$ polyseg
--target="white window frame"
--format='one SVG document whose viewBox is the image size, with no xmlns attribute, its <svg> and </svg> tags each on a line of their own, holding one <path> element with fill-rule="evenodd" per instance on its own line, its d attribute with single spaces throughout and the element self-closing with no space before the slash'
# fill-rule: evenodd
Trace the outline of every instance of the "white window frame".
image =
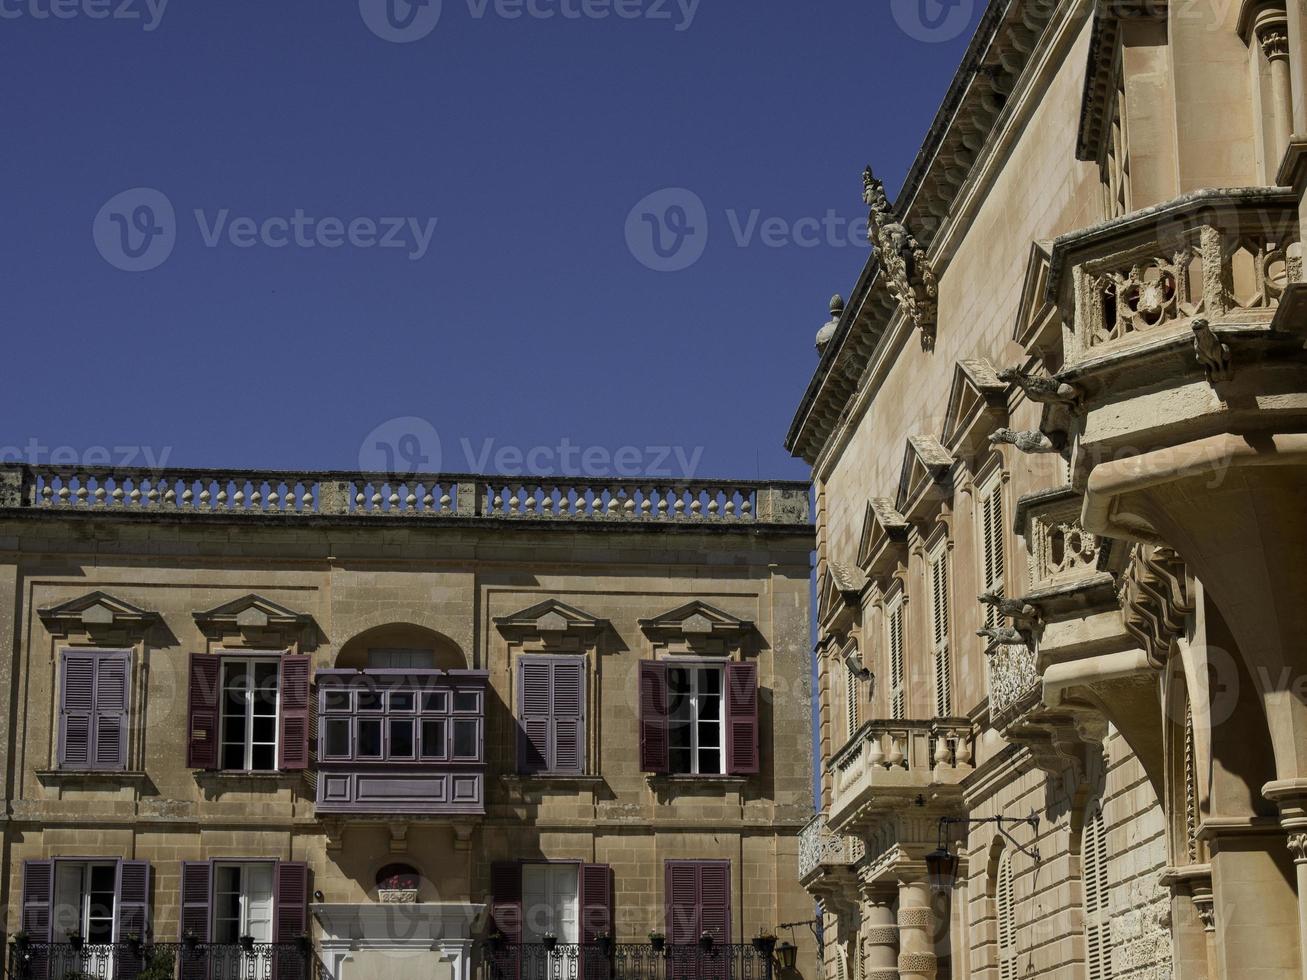
<svg viewBox="0 0 1307 980">
<path fill-rule="evenodd" d="M 280 769 L 280 734 L 282 681 L 280 671 L 282 657 L 248 653 L 221 651 L 219 666 L 219 763 L 222 770 L 233 772 L 274 772 Z M 252 766 L 254 744 L 253 735 L 255 714 L 253 709 L 254 703 L 253 668 L 256 663 L 268 663 L 276 667 L 277 677 L 273 731 L 273 765 L 268 769 L 253 770 Z M 226 675 L 230 664 L 242 664 L 250 682 L 245 689 L 245 724 L 243 765 L 238 769 L 225 766 L 227 720 L 230 716 L 228 709 Z"/>
<path fill-rule="evenodd" d="M 215 942 L 237 941 L 241 936 L 250 935 L 251 915 L 257 897 L 251 893 L 249 873 L 255 869 L 267 871 L 269 889 L 267 899 L 268 918 L 267 927 L 267 938 L 255 937 L 255 943 L 272 943 L 274 934 L 276 910 L 275 906 L 276 878 L 275 861 L 216 861 L 213 865 L 213 904 L 210 915 L 210 930 Z M 219 895 L 228 893 L 219 891 L 223 873 L 234 869 L 241 871 L 239 891 L 230 893 L 238 895 L 237 927 L 235 940 L 218 939 L 220 906 Z"/>
<path fill-rule="evenodd" d="M 1003 475 L 1001 470 L 996 470 L 981 485 L 977 494 L 977 531 L 979 539 L 979 573 L 983 592 L 993 591 L 1005 596 L 1007 566 L 1006 562 L 1005 509 L 1003 505 Z M 994 606 L 985 605 L 984 626 L 995 627 L 1002 625 L 1002 618 Z"/>
<path fill-rule="evenodd" d="M 905 610 L 905 595 L 900 587 L 884 606 L 889 685 L 887 689 L 891 720 L 902 720 L 906 718 L 907 702 L 907 666 L 905 646 L 906 633 L 904 620 Z"/>
<path fill-rule="evenodd" d="M 88 945 L 92 942 L 90 938 L 91 906 L 91 876 L 94 869 L 110 869 L 114 883 L 109 890 L 110 900 L 109 917 L 111 942 L 118 942 L 118 929 L 117 862 L 96 860 L 78 861 L 56 860 L 54 864 L 54 879 L 53 906 L 51 919 L 52 935 L 62 927 L 55 912 L 65 906 L 61 899 L 68 897 L 60 891 L 61 873 L 74 868 L 78 873 L 77 896 L 77 916 L 76 931 Z M 64 936 L 70 934 L 65 929 Z"/>
<path fill-rule="evenodd" d="M 725 775 L 727 771 L 727 736 L 726 715 L 727 711 L 726 662 L 718 661 L 667 659 L 665 663 L 668 671 L 668 734 L 669 772 L 674 775 Z M 670 731 L 672 716 L 670 671 L 679 668 L 690 670 L 691 686 L 690 698 L 692 718 L 690 723 L 691 739 L 691 767 L 688 773 L 670 767 L 672 750 Z M 718 727 L 720 769 L 716 771 L 705 772 L 700 769 L 700 745 L 699 741 L 700 717 L 699 670 L 710 669 L 717 671 L 720 679 L 719 690 L 720 705 Z"/>
<path fill-rule="evenodd" d="M 951 616 L 951 551 L 948 540 L 944 538 L 927 553 L 927 589 L 930 606 L 931 632 L 935 685 L 935 710 L 938 718 L 952 717 L 952 672 L 950 642 Z"/>
<path fill-rule="evenodd" d="M 551 931 L 560 944 L 576 944 L 581 942 L 580 865 L 568 862 L 525 862 L 521 865 L 523 910 L 523 943 L 537 943 L 543 941 L 544 934 Z M 537 902 L 528 881 L 528 874 L 541 876 L 543 887 L 542 901 Z M 533 917 L 532 910 L 539 907 L 547 907 L 550 911 L 551 923 L 541 923 Z"/>
</svg>

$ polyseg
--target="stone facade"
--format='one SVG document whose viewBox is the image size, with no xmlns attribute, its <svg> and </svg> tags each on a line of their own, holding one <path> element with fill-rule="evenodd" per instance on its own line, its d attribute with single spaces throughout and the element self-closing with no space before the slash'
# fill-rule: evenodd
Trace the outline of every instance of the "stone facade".
<svg viewBox="0 0 1307 980">
<path fill-rule="evenodd" d="M 819 338 L 820 363 L 789 432 L 788 447 L 814 467 L 818 545 L 818 682 L 822 812 L 805 831 L 800 877 L 824 905 L 830 978 L 1176 977 L 1182 980 L 1302 976 L 1307 969 L 1307 781 L 1300 636 L 1307 623 L 1302 570 L 1307 408 L 1300 217 L 1307 180 L 1307 6 L 1300 0 L 1216 4 L 992 1 L 898 199 L 891 205 L 872 170 L 862 179 L 876 253 Z M 943 848 L 959 858 L 955 883 L 929 879 Z"/>
<path fill-rule="evenodd" d="M 151 870 L 145 933 L 172 942 L 183 933 L 183 870 L 188 862 L 235 859 L 308 865 L 307 930 L 331 976 L 464 976 L 479 963 L 477 941 L 496 928 L 494 871 L 503 861 L 608 866 L 612 896 L 583 898 L 581 931 L 597 903 L 608 907 L 595 935 L 642 944 L 651 931 L 668 932 L 667 861 L 728 861 L 726 940 L 747 946 L 761 930 L 812 918 L 811 900 L 794 879 L 798 831 L 811 815 L 809 608 L 811 532 L 806 485 L 779 484 L 654 487 L 548 485 L 505 487 L 466 477 L 395 480 L 306 474 L 86 472 L 9 468 L 0 513 L 0 672 L 9 691 L 0 746 L 7 758 L 3 893 L 9 935 L 41 928 L 24 862 L 57 859 L 145 861 Z M 195 654 L 273 655 L 289 650 L 318 672 L 335 668 L 431 668 L 485 683 L 480 761 L 459 772 L 484 774 L 484 799 L 431 812 L 430 800 L 396 798 L 324 813 L 319 735 L 315 684 L 308 765 L 289 766 L 285 741 L 267 772 L 196 767 Z M 758 696 L 756 773 L 683 775 L 643 772 L 638 666 L 648 661 L 755 664 Z M 573 772 L 521 772 L 519 659 L 557 656 L 584 664 L 583 759 Z M 130 681 L 123 764 L 99 768 L 71 761 L 64 651 L 126 650 Z M 288 732 L 290 685 L 282 674 L 281 738 Z M 801 963 L 813 961 L 811 932 L 800 927 Z M 278 923 L 276 939 L 285 943 L 293 916 Z"/>
</svg>

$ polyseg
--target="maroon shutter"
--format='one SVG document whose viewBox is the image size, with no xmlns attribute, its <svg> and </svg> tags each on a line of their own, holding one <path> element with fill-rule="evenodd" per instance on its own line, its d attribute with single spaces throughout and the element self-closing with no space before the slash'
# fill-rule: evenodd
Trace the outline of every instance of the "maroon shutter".
<svg viewBox="0 0 1307 980">
<path fill-rule="evenodd" d="M 491 914 L 494 929 L 503 935 L 507 944 L 517 944 L 522 941 L 523 929 L 523 905 L 521 864 L 514 862 L 495 862 L 491 870 Z"/>
<path fill-rule="evenodd" d="M 58 761 L 61 768 L 88 769 L 91 765 L 91 746 L 94 711 L 95 677 L 95 656 L 63 650 L 61 660 Z"/>
<path fill-rule="evenodd" d="M 729 944 L 731 940 L 730 915 L 731 904 L 730 899 L 731 885 L 730 866 L 728 862 L 702 862 L 699 866 L 699 881 L 700 901 L 699 924 L 700 932 L 710 932 L 719 944 Z"/>
<path fill-rule="evenodd" d="M 552 681 L 551 661 L 524 656 L 518 659 L 518 741 L 517 754 L 519 773 L 530 774 L 546 771 L 550 766 L 549 749 L 551 721 Z"/>
<path fill-rule="evenodd" d="M 759 769 L 758 681 L 756 663 L 727 663 L 726 670 L 727 773 L 738 775 L 757 774 Z"/>
<path fill-rule="evenodd" d="M 580 934 L 582 943 L 595 943 L 605 934 L 611 936 L 613 932 L 613 880 L 611 868 L 604 864 L 582 864 L 579 871 L 579 894 L 581 910 Z"/>
<path fill-rule="evenodd" d="M 310 893 L 310 870 L 304 862 L 278 862 L 276 869 L 274 926 L 274 942 L 289 943 L 308 933 L 308 901 Z"/>
<path fill-rule="evenodd" d="M 219 760 L 219 730 L 220 658 L 214 655 L 192 654 L 190 660 L 190 671 L 188 699 L 188 767 L 195 769 L 217 769 Z"/>
<path fill-rule="evenodd" d="M 188 933 L 194 935 L 200 943 L 209 942 L 210 930 L 210 913 L 212 870 L 212 862 L 184 862 L 181 867 L 181 897 L 180 932 L 183 940 Z"/>
<path fill-rule="evenodd" d="M 149 929 L 148 908 L 149 902 L 151 869 L 148 861 L 138 860 L 122 860 L 118 866 L 117 893 L 117 941 L 124 942 L 133 934 L 142 940 L 148 939 Z"/>
<path fill-rule="evenodd" d="M 584 745 L 585 737 L 585 658 L 569 658 L 553 662 L 552 732 L 553 740 L 550 764 L 551 771 L 562 774 L 579 774 L 584 771 L 585 759 Z"/>
<path fill-rule="evenodd" d="M 103 770 L 120 770 L 126 768 L 129 694 L 130 688 L 130 655 L 115 653 L 98 657 L 96 665 L 94 730 L 92 768 Z"/>
<path fill-rule="evenodd" d="M 639 745 L 641 771 L 665 774 L 669 769 L 667 672 L 665 664 L 655 661 L 642 661 L 639 665 L 638 683 L 639 723 L 640 730 Z"/>
<path fill-rule="evenodd" d="M 681 861 L 667 861 L 665 867 L 665 898 L 667 917 L 667 941 L 675 946 L 696 942 L 699 934 L 698 924 L 699 892 L 698 866 L 695 862 Z"/>
<path fill-rule="evenodd" d="M 21 928 L 33 942 L 49 942 L 51 937 L 51 912 L 53 900 L 54 874 L 53 860 L 29 860 L 23 862 L 23 883 Z"/>
<path fill-rule="evenodd" d="M 288 771 L 307 769 L 309 760 L 309 714 L 310 656 L 286 654 L 281 659 L 279 686 L 280 690 L 280 769 Z"/>
</svg>

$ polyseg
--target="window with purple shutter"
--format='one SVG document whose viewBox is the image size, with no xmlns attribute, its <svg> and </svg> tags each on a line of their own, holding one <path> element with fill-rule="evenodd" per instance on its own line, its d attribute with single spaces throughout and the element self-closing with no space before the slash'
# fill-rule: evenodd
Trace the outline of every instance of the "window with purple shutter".
<svg viewBox="0 0 1307 980">
<path fill-rule="evenodd" d="M 519 771 L 526 773 L 578 774 L 584 771 L 585 722 L 584 718 L 586 661 L 584 657 L 529 656 L 518 658 L 518 755 Z"/>
<path fill-rule="evenodd" d="M 666 773 L 669 769 L 668 718 L 668 690 L 666 665 L 657 661 L 642 661 L 639 665 L 638 681 L 639 735 L 640 768 L 643 772 Z"/>
<path fill-rule="evenodd" d="M 53 860 L 30 860 L 23 863 L 23 886 L 21 920 L 21 928 L 33 942 L 50 942 L 54 881 Z"/>
<path fill-rule="evenodd" d="M 730 663 L 726 665 L 727 772 L 736 775 L 748 775 L 759 773 L 758 679 L 756 663 Z"/>
<path fill-rule="evenodd" d="M 667 861 L 665 868 L 665 895 L 668 941 L 674 944 L 694 944 L 704 932 L 710 933 L 719 944 L 729 944 L 731 940 L 731 875 L 729 861 Z"/>
<path fill-rule="evenodd" d="M 188 738 L 187 763 L 190 768 L 211 770 L 218 768 L 219 754 L 219 738 L 220 657 L 208 654 L 191 654 L 188 699 Z"/>
<path fill-rule="evenodd" d="M 604 935 L 612 936 L 613 931 L 613 878 L 610 866 L 603 864 L 582 864 L 579 870 L 580 933 L 582 943 L 595 943 Z"/>
<path fill-rule="evenodd" d="M 97 651 L 65 650 L 61 653 L 58 762 L 62 769 L 119 770 L 126 768 L 130 674 L 130 653 L 125 651 Z"/>
<path fill-rule="evenodd" d="M 309 656 L 286 654 L 281 659 L 280 672 L 280 769 L 287 771 L 303 770 L 309 766 L 309 710 L 310 660 Z"/>
<path fill-rule="evenodd" d="M 181 873 L 181 900 L 180 933 L 182 939 L 191 934 L 200 942 L 209 942 L 211 913 L 212 865 L 209 861 L 198 862 L 182 862 Z"/>
<path fill-rule="evenodd" d="M 144 941 L 150 934 L 149 908 L 151 870 L 149 862 L 141 860 L 124 860 L 119 862 L 117 878 L 117 936 L 119 943 L 134 935 Z"/>
<path fill-rule="evenodd" d="M 491 916 L 494 929 L 500 933 L 509 944 L 521 943 L 523 927 L 522 865 L 518 862 L 495 862 L 491 869 Z"/>
<path fill-rule="evenodd" d="M 274 942 L 292 942 L 308 932 L 308 900 L 311 893 L 311 872 L 306 863 L 283 861 L 277 863 L 276 876 Z"/>
</svg>

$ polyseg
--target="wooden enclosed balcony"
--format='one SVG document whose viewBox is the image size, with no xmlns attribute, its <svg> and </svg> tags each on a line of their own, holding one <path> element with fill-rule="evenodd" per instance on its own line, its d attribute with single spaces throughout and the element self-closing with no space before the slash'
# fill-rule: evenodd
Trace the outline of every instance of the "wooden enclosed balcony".
<svg viewBox="0 0 1307 980">
<path fill-rule="evenodd" d="M 945 719 L 930 721 L 872 721 L 864 724 L 851 741 L 827 764 L 833 775 L 833 793 L 827 826 L 836 834 L 852 832 L 864 819 L 878 812 L 915 804 L 919 796 L 925 804 L 959 793 L 959 785 L 974 769 L 974 736 L 969 722 Z"/>
</svg>

